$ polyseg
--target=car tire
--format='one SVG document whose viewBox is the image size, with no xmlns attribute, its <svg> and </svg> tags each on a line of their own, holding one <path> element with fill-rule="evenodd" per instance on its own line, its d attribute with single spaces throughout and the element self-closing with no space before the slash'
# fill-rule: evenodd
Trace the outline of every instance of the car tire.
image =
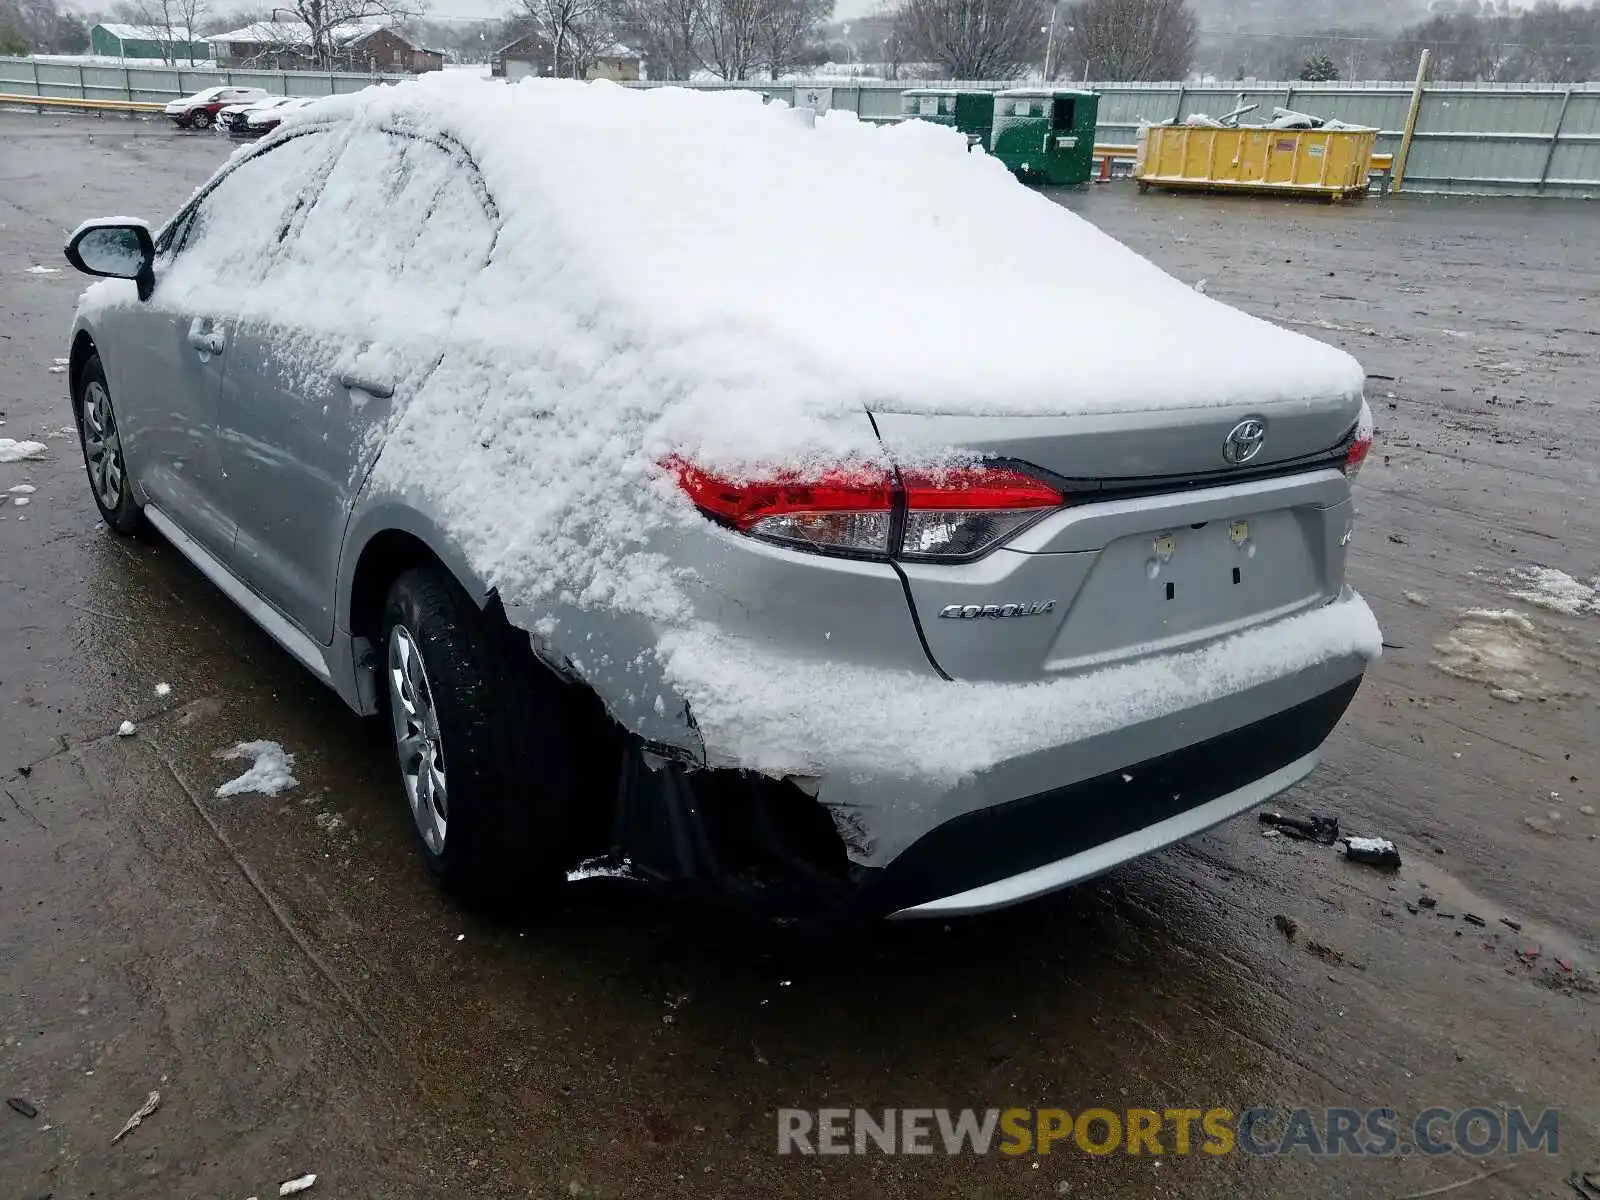
<svg viewBox="0 0 1600 1200">
<path fill-rule="evenodd" d="M 204 130 L 209 129 L 213 122 L 213 118 L 210 112 L 203 110 L 199 110 L 192 115 L 190 119 L 190 126 L 198 130 Z"/>
<path fill-rule="evenodd" d="M 528 911 L 550 906 L 571 867 L 570 819 L 577 779 L 573 720 L 563 701 L 564 686 L 535 659 L 525 640 L 494 610 L 484 613 L 442 569 L 422 568 L 406 571 L 392 584 L 383 610 L 381 655 L 384 700 L 404 793 L 428 870 L 452 892 L 502 910 Z"/>
<path fill-rule="evenodd" d="M 105 523 L 116 533 L 127 536 L 137 533 L 143 522 L 142 513 L 134 498 L 120 432 L 102 364 L 97 354 L 91 354 L 81 371 L 74 405 L 81 447 L 94 501 Z"/>
</svg>

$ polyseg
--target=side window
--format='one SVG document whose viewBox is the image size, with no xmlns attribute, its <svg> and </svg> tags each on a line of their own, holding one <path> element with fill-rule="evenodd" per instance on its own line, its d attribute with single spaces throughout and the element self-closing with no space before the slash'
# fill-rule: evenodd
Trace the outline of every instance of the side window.
<svg viewBox="0 0 1600 1200">
<path fill-rule="evenodd" d="M 421 138 L 393 133 L 374 132 L 355 136 L 346 146 L 291 244 L 283 266 L 315 271 L 339 287 L 340 281 L 360 285 L 412 283 L 432 289 L 441 304 L 449 304 L 450 296 L 436 289 L 456 290 L 484 266 L 495 236 L 495 226 L 479 193 L 475 169 L 465 158 Z"/>
<path fill-rule="evenodd" d="M 293 213 L 304 204 L 317 183 L 318 169 L 330 149 L 330 138 L 322 132 L 313 132 L 290 140 L 242 163 L 199 199 L 188 214 L 173 225 L 174 264 L 168 278 L 207 282 L 249 283 L 262 277 Z"/>
</svg>

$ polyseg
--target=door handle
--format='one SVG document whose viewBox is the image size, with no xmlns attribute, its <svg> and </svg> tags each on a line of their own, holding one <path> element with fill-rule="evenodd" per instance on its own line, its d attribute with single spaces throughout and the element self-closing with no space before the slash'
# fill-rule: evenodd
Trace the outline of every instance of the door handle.
<svg viewBox="0 0 1600 1200">
<path fill-rule="evenodd" d="M 189 327 L 187 339 L 191 347 L 200 353 L 213 356 L 222 354 L 225 347 L 225 340 L 222 334 L 214 329 L 212 318 L 195 318 Z"/>
<path fill-rule="evenodd" d="M 361 391 L 377 399 L 390 399 L 394 393 L 394 386 L 390 383 L 357 375 L 351 372 L 344 372 L 339 377 L 339 383 L 345 388 Z"/>
</svg>

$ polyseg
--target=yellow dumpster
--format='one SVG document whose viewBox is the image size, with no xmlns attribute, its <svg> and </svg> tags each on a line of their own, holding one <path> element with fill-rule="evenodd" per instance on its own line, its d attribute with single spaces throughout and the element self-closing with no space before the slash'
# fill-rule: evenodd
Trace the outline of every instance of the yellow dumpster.
<svg viewBox="0 0 1600 1200">
<path fill-rule="evenodd" d="M 1141 129 L 1134 173 L 1141 191 L 1156 187 L 1321 195 L 1335 201 L 1366 191 L 1377 129 L 1278 129 L 1258 127 L 1217 127 L 1178 125 L 1151 125 Z"/>
</svg>

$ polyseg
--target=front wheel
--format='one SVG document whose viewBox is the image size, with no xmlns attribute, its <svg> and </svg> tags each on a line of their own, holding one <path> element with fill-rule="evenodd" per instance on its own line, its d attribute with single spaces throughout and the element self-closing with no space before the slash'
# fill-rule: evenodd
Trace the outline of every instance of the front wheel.
<svg viewBox="0 0 1600 1200">
<path fill-rule="evenodd" d="M 213 123 L 213 117 L 211 113 L 204 110 L 200 110 L 193 114 L 190 119 L 190 123 L 192 127 L 198 130 L 205 130 L 211 127 Z"/>
<path fill-rule="evenodd" d="M 446 886 L 502 908 L 524 908 L 551 900 L 572 862 L 570 830 L 575 788 L 573 719 L 564 702 L 563 686 L 537 662 L 497 612 L 484 613 L 442 570 L 421 567 L 402 574 L 391 587 L 383 614 L 383 656 L 388 714 L 402 785 L 427 867 Z"/>
<path fill-rule="evenodd" d="M 94 501 L 105 523 L 118 534 L 131 535 L 139 529 L 143 517 L 133 498 L 121 436 L 102 365 L 96 353 L 88 359 L 81 374 L 76 408 L 81 447 Z"/>
</svg>

